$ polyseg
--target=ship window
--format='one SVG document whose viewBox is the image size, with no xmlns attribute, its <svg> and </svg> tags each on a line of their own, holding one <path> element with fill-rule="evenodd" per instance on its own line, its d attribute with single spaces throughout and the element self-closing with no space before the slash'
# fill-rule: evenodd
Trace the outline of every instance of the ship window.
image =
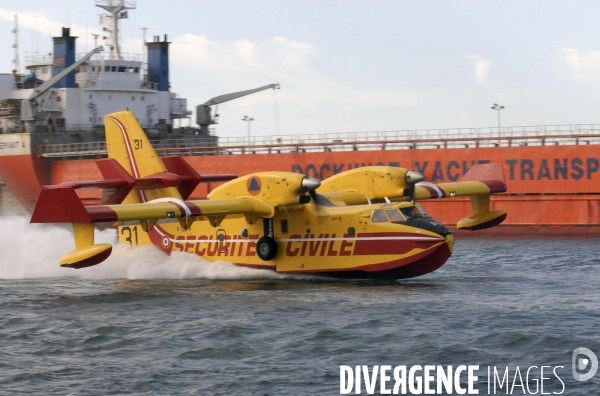
<svg viewBox="0 0 600 396">
<path fill-rule="evenodd" d="M 133 101 L 135 100 L 135 96 L 130 97 L 132 98 L 132 102 Z"/>
<path fill-rule="evenodd" d="M 116 66 L 112 66 L 111 69 L 112 72 L 116 72 Z"/>
<path fill-rule="evenodd" d="M 127 68 L 128 67 L 123 66 L 119 66 L 118 68 L 118 72 L 126 72 Z"/>
<path fill-rule="evenodd" d="M 372 219 L 373 223 L 384 222 L 388 222 L 389 220 L 387 216 L 383 210 L 374 210 L 372 214 Z"/>
<path fill-rule="evenodd" d="M 105 72 L 109 72 L 110 70 L 110 66 L 105 66 Z"/>
<path fill-rule="evenodd" d="M 281 232 L 284 233 L 288 233 L 288 225 L 287 220 L 281 220 Z"/>
<path fill-rule="evenodd" d="M 96 71 L 95 70 L 95 68 L 93 65 L 92 67 L 92 72 Z"/>
<path fill-rule="evenodd" d="M 111 100 L 112 99 L 111 95 L 108 95 L 108 99 Z"/>
<path fill-rule="evenodd" d="M 139 67 L 135 67 L 135 68 L 134 72 L 137 73 L 139 73 Z"/>
<path fill-rule="evenodd" d="M 405 219 L 404 217 L 398 209 L 389 209 L 385 211 L 389 218 L 391 222 L 404 221 Z"/>
<path fill-rule="evenodd" d="M 141 101 L 144 101 L 145 99 L 145 98 L 143 95 L 141 98 Z"/>
<path fill-rule="evenodd" d="M 89 95 L 89 99 L 92 99 L 94 97 L 91 95 Z"/>
<path fill-rule="evenodd" d="M 349 227 L 347 231 L 347 234 L 352 235 L 356 234 L 355 233 L 355 228 L 353 227 Z"/>
</svg>

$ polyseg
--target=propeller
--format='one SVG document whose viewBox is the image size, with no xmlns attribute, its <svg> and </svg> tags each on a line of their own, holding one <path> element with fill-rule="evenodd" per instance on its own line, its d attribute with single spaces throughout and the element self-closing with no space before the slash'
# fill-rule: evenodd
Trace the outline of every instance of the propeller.
<svg viewBox="0 0 600 396">
<path fill-rule="evenodd" d="M 315 191 L 319 186 L 320 188 L 321 183 L 320 181 L 314 178 L 310 177 L 306 177 L 302 180 L 301 184 L 300 193 L 310 192 L 309 193 L 309 195 L 310 199 L 303 203 L 307 203 L 311 200 L 313 200 L 317 205 L 316 195 Z"/>
<path fill-rule="evenodd" d="M 314 192 L 321 184 L 319 180 L 306 176 L 302 180 L 300 186 L 296 191 L 299 197 L 299 204 L 305 204 L 310 203 L 311 199 L 316 201 L 316 195 Z M 287 209 L 287 205 L 283 204 L 282 206 L 288 217 L 289 217 L 289 213 Z M 305 195 L 306 192 L 309 192 L 310 195 Z"/>
<path fill-rule="evenodd" d="M 407 186 L 404 190 L 404 196 L 407 196 L 412 203 L 413 201 L 415 187 L 415 184 L 422 181 L 425 177 L 420 173 L 415 171 L 409 170 L 405 175 L 405 179 Z"/>
</svg>

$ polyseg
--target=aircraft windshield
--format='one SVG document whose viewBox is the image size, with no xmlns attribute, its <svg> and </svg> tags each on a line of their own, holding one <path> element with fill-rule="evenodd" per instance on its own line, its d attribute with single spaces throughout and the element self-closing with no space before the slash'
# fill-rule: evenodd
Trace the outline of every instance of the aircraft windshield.
<svg viewBox="0 0 600 396">
<path fill-rule="evenodd" d="M 385 211 L 391 222 L 405 221 L 405 218 L 398 209 L 387 209 Z"/>
<path fill-rule="evenodd" d="M 402 208 L 400 209 L 403 214 L 408 218 L 417 217 L 422 217 L 422 215 L 418 208 L 414 206 L 410 207 L 408 207 Z"/>
<path fill-rule="evenodd" d="M 418 209 L 423 215 L 425 217 L 431 217 L 423 207 L 423 206 L 417 203 L 415 205 Z"/>
<path fill-rule="evenodd" d="M 406 220 L 406 219 L 398 209 L 394 208 L 390 209 L 374 210 L 372 214 L 372 220 L 374 223 L 383 222 L 398 222 Z"/>
<path fill-rule="evenodd" d="M 372 214 L 372 219 L 373 223 L 386 222 L 390 221 L 389 220 L 384 210 L 374 210 Z"/>
</svg>

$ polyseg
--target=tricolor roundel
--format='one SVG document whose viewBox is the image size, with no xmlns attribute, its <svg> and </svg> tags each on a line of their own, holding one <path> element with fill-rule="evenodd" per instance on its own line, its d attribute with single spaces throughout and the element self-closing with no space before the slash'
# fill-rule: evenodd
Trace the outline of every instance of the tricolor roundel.
<svg viewBox="0 0 600 396">
<path fill-rule="evenodd" d="M 247 189 L 250 195 L 256 196 L 260 193 L 262 186 L 262 184 L 260 178 L 256 176 L 253 176 L 247 179 Z"/>
</svg>

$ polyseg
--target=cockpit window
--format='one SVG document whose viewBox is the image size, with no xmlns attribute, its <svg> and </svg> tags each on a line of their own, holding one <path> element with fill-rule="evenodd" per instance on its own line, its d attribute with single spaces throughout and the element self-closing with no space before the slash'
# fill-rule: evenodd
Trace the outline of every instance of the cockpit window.
<svg viewBox="0 0 600 396">
<path fill-rule="evenodd" d="M 372 214 L 372 219 L 373 223 L 386 222 L 390 221 L 389 220 L 387 216 L 384 211 L 385 210 L 374 210 Z"/>
<path fill-rule="evenodd" d="M 412 207 L 408 207 L 402 208 L 400 209 L 403 214 L 408 218 L 415 217 L 422 217 L 422 215 L 419 211 L 417 207 L 413 206 Z"/>
<path fill-rule="evenodd" d="M 425 218 L 426 217 L 431 217 L 423 207 L 423 206 L 419 204 L 415 204 L 415 205 Z"/>
<path fill-rule="evenodd" d="M 387 209 L 385 211 L 391 222 L 405 221 L 404 220 L 406 219 L 404 217 L 398 209 Z"/>
</svg>

